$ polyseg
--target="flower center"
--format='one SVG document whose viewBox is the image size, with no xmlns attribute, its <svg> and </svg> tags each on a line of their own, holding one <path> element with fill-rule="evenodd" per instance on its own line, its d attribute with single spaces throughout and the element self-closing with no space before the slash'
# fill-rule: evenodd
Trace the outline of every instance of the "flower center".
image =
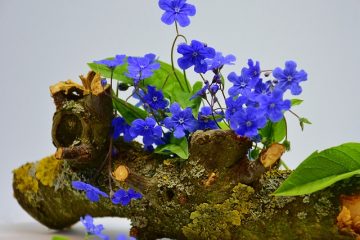
<svg viewBox="0 0 360 240">
<path fill-rule="evenodd" d="M 147 130 L 149 129 L 149 126 L 144 126 L 144 129 Z"/>
<path fill-rule="evenodd" d="M 179 124 L 183 124 L 184 123 L 184 119 L 182 118 L 181 118 L 178 120 Z"/>
<path fill-rule="evenodd" d="M 287 76 L 287 81 L 290 81 L 288 82 L 292 81 L 293 77 L 291 76 Z"/>
<path fill-rule="evenodd" d="M 157 101 L 157 97 L 155 96 L 152 98 L 153 102 L 156 102 Z"/>
<path fill-rule="evenodd" d="M 181 10 L 179 7 L 175 7 L 174 11 L 176 12 L 174 13 L 180 13 L 180 9 Z"/>
<path fill-rule="evenodd" d="M 269 107 L 271 108 L 275 108 L 275 103 L 271 103 Z"/>
<path fill-rule="evenodd" d="M 253 123 L 251 121 L 247 121 L 246 124 L 247 127 L 251 127 Z"/>
<path fill-rule="evenodd" d="M 241 82 L 240 85 L 241 88 L 245 88 L 247 84 L 245 82 Z"/>
<path fill-rule="evenodd" d="M 193 57 L 197 57 L 198 56 L 198 52 L 193 52 L 192 55 Z"/>
<path fill-rule="evenodd" d="M 140 68 L 143 69 L 146 67 L 144 65 L 140 65 Z"/>
</svg>

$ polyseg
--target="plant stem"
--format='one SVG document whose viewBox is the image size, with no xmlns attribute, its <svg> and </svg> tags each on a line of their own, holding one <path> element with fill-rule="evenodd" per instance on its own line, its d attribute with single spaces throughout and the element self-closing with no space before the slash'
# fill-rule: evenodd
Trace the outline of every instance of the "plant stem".
<svg viewBox="0 0 360 240">
<path fill-rule="evenodd" d="M 300 120 L 301 118 L 301 117 L 291 110 L 287 110 Z"/>
<path fill-rule="evenodd" d="M 286 165 L 284 161 L 280 159 L 280 163 L 286 170 L 290 170 L 290 168 Z"/>
<path fill-rule="evenodd" d="M 181 90 L 185 91 L 184 90 L 184 89 L 179 78 L 176 73 L 174 63 L 174 50 L 176 42 L 179 37 L 183 37 L 186 41 L 186 38 L 182 35 L 177 34 L 172 44 L 171 51 L 171 62 L 172 68 L 174 75 L 178 82 L 180 86 Z"/>
</svg>

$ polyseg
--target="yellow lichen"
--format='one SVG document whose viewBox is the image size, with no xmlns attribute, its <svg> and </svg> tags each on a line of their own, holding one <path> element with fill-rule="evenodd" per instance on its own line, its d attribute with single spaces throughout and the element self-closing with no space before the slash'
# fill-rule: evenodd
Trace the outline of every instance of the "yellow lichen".
<svg viewBox="0 0 360 240">
<path fill-rule="evenodd" d="M 36 177 L 43 185 L 52 187 L 57 176 L 61 165 L 61 161 L 56 159 L 54 155 L 48 157 L 46 157 L 39 161 L 36 168 Z"/>
<path fill-rule="evenodd" d="M 38 182 L 35 177 L 31 174 L 31 169 L 32 171 L 33 164 L 28 163 L 13 171 L 14 175 L 14 180 L 16 188 L 21 192 L 25 193 L 36 193 L 38 190 Z"/>
<path fill-rule="evenodd" d="M 182 228 L 184 235 L 189 239 L 232 239 L 231 233 L 233 227 L 240 225 L 242 221 L 250 211 L 251 204 L 248 200 L 250 196 L 254 193 L 254 189 L 248 186 L 239 183 L 233 190 L 231 197 L 220 204 L 203 203 L 196 207 L 196 211 L 192 212 L 190 216 L 192 222 L 186 226 Z"/>
</svg>

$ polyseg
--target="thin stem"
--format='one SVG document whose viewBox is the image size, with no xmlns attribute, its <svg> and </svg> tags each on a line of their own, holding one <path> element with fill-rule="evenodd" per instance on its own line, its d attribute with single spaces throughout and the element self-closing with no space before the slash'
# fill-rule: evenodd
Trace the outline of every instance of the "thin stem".
<svg viewBox="0 0 360 240">
<path fill-rule="evenodd" d="M 288 141 L 288 130 L 287 121 L 285 117 L 286 116 L 283 116 L 285 125 L 286 133 L 285 137 L 285 141 Z"/>
<path fill-rule="evenodd" d="M 114 138 L 110 137 L 110 143 L 108 155 L 108 172 L 109 186 L 110 192 L 110 196 L 111 198 L 113 193 L 112 186 L 112 175 L 111 177 L 112 173 L 111 171 L 112 169 L 112 153 L 113 143 L 113 139 Z"/>
<path fill-rule="evenodd" d="M 192 91 L 190 89 L 189 83 L 187 79 L 186 72 L 187 71 L 183 70 L 184 79 L 186 84 L 186 86 L 188 90 L 188 92 Z"/>
<path fill-rule="evenodd" d="M 113 86 L 113 74 L 114 70 L 115 69 L 111 68 L 111 72 L 110 81 L 111 89 Z"/>
<path fill-rule="evenodd" d="M 301 118 L 301 117 L 291 110 L 287 110 L 300 120 Z"/>
<path fill-rule="evenodd" d="M 119 82 L 117 82 L 116 91 L 116 97 L 118 97 L 119 89 Z"/>
<path fill-rule="evenodd" d="M 290 169 L 287 165 L 287 163 L 286 165 L 284 161 L 280 159 L 280 163 L 282 167 L 283 166 L 286 170 L 290 170 Z"/>
<path fill-rule="evenodd" d="M 111 72 L 110 81 L 111 85 L 110 83 L 111 87 L 111 90 L 110 95 L 112 96 L 113 95 L 112 91 L 113 93 L 113 74 L 114 70 L 115 69 L 111 68 Z M 113 114 L 115 117 L 116 113 L 116 109 L 113 109 Z"/>
<path fill-rule="evenodd" d="M 204 74 L 199 73 L 199 74 L 201 77 L 204 83 L 206 83 L 206 80 L 204 76 L 202 75 Z"/>
<path fill-rule="evenodd" d="M 176 34 L 179 35 L 180 35 L 179 32 L 177 21 L 175 21 Z"/>
<path fill-rule="evenodd" d="M 172 68 L 174 75 L 178 82 L 180 86 L 181 90 L 185 91 L 184 90 L 184 89 L 179 78 L 176 73 L 174 63 L 174 50 L 176 42 L 179 37 L 183 37 L 186 41 L 186 38 L 182 35 L 177 34 L 172 44 L 171 51 L 171 62 Z"/>
<path fill-rule="evenodd" d="M 217 123 L 214 113 L 213 105 L 206 99 L 205 99 L 209 106 L 210 106 L 212 113 L 213 120 L 214 120 L 218 128 L 221 129 L 220 125 Z M 212 101 L 213 103 L 213 100 Z"/>
<path fill-rule="evenodd" d="M 168 75 L 165 80 L 162 86 L 162 88 L 163 90 L 170 76 Z"/>
</svg>

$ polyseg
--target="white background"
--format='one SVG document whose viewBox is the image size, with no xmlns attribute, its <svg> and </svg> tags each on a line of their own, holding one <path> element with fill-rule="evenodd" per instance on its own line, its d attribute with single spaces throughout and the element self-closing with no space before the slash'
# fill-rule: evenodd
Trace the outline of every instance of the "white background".
<svg viewBox="0 0 360 240">
<path fill-rule="evenodd" d="M 0 0 L 0 68 L 1 72 L 0 103 L 0 158 L 1 162 L 0 175 L 0 223 L 12 224 L 24 232 L 39 228 L 40 233 L 44 228 L 34 222 L 17 204 L 12 195 L 12 170 L 28 161 L 35 161 L 54 152 L 50 134 L 54 107 L 47 87 L 61 80 L 76 79 L 79 74 L 85 74 L 88 70 L 86 63 L 118 54 L 140 56 L 150 52 L 157 54 L 162 60 L 169 61 L 171 42 L 175 34 L 174 26 L 168 26 L 159 21 L 162 13 L 155 0 L 79 0 L 75 1 L 65 0 L 60 1 L 40 0 L 27 1 L 13 0 Z M 305 0 L 299 1 L 277 0 L 269 1 L 251 0 L 191 0 L 197 8 L 197 15 L 191 18 L 191 26 L 180 30 L 189 40 L 194 39 L 202 41 L 226 54 L 231 53 L 237 56 L 237 65 L 226 70 L 240 72 L 241 66 L 245 66 L 248 58 L 259 60 L 263 69 L 271 69 L 278 66 L 283 67 L 285 60 L 296 60 L 300 69 L 305 69 L 308 73 L 308 81 L 303 83 L 303 94 L 299 97 L 305 100 L 301 106 L 294 109 L 299 115 L 309 118 L 313 123 L 302 133 L 295 118 L 288 114 L 289 124 L 289 138 L 292 144 L 292 151 L 283 156 L 289 166 L 294 167 L 316 149 L 322 149 L 346 142 L 360 140 L 359 111 L 360 67 L 360 0 Z M 34 228 L 23 227 L 29 225 L 14 224 L 21 222 L 32 222 Z M 128 227 L 128 223 L 121 223 L 124 228 Z M 10 227 L 7 231 L 15 231 Z"/>
</svg>

